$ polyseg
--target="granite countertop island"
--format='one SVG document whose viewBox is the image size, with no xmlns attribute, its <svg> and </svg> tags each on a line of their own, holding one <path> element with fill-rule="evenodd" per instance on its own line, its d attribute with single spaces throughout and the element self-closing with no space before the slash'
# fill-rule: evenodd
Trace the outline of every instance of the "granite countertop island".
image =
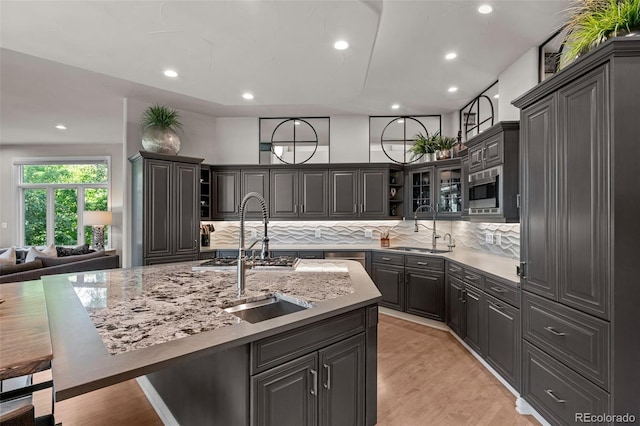
<svg viewBox="0 0 640 426">
<path fill-rule="evenodd" d="M 236 271 L 193 271 L 191 267 L 202 262 L 192 262 L 43 277 L 49 316 L 54 357 L 52 366 L 56 400 L 62 400 L 103 387 L 170 367 L 176 364 L 249 343 L 377 303 L 381 296 L 362 266 L 354 261 L 301 261 L 298 270 L 247 270 L 246 293 L 240 300 L 236 296 Z M 253 324 L 241 320 L 223 309 L 233 304 L 264 298 L 276 292 L 313 306 L 308 309 Z"/>
</svg>

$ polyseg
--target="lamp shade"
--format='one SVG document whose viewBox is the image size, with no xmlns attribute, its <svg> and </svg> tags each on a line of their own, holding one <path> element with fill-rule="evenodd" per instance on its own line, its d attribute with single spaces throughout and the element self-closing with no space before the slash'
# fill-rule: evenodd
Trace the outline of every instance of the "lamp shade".
<svg viewBox="0 0 640 426">
<path fill-rule="evenodd" d="M 85 226 L 89 226 L 112 225 L 112 213 L 109 211 L 83 211 L 83 223 Z"/>
</svg>

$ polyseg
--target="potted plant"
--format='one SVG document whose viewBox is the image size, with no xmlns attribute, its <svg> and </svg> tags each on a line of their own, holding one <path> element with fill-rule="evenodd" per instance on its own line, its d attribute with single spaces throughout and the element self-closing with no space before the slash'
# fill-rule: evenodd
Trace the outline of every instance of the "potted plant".
<svg viewBox="0 0 640 426">
<path fill-rule="evenodd" d="M 436 156 L 438 160 L 444 159 L 451 158 L 452 154 L 452 149 L 458 142 L 457 138 L 453 137 L 449 137 L 445 136 L 446 137 L 439 137 L 437 148 Z"/>
<path fill-rule="evenodd" d="M 143 148 L 147 151 L 165 154 L 175 155 L 179 152 L 181 143 L 177 131 L 182 125 L 179 120 L 179 113 L 174 109 L 157 104 L 148 107 L 143 114 L 140 125 L 142 133 L 142 142 Z"/>
<path fill-rule="evenodd" d="M 561 69 L 573 61 L 579 56 L 598 46 L 609 38 L 624 35 L 630 35 L 636 32 L 640 35 L 640 0 L 577 0 L 575 6 L 568 10 L 570 15 L 567 27 L 568 33 L 564 42 L 560 62 Z"/>
<path fill-rule="evenodd" d="M 409 150 L 412 153 L 411 158 L 412 160 L 416 159 L 423 158 L 428 162 L 433 160 L 432 154 L 436 152 L 437 148 L 436 144 L 439 133 L 438 131 L 433 135 L 429 135 L 428 130 L 424 136 L 421 132 L 415 135 L 415 142 Z"/>
</svg>

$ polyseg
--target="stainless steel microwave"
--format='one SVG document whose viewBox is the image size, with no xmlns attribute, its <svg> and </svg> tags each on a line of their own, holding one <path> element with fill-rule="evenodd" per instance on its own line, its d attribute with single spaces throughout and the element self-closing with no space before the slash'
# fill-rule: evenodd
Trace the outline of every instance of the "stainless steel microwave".
<svg viewBox="0 0 640 426">
<path fill-rule="evenodd" d="M 469 183 L 468 187 L 469 215 L 498 214 L 502 214 L 502 184 L 501 186 L 502 164 L 476 173 L 470 174 L 468 179 Z"/>
</svg>

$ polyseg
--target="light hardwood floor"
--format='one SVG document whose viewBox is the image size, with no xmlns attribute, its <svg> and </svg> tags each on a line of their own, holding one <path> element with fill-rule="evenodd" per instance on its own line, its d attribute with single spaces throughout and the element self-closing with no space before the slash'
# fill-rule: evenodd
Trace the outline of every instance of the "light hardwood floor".
<svg viewBox="0 0 640 426">
<path fill-rule="evenodd" d="M 477 425 L 539 425 L 532 416 L 520 416 L 515 410 L 515 397 L 508 391 L 471 355 L 447 332 L 380 314 L 378 356 L 378 426 Z M 55 408 L 56 423 L 62 422 L 63 426 L 95 426 L 122 425 L 149 426 L 162 424 L 134 379 L 132 380 L 58 403 Z M 50 391 L 39 391 L 34 399 L 38 416 L 50 412 Z"/>
</svg>

